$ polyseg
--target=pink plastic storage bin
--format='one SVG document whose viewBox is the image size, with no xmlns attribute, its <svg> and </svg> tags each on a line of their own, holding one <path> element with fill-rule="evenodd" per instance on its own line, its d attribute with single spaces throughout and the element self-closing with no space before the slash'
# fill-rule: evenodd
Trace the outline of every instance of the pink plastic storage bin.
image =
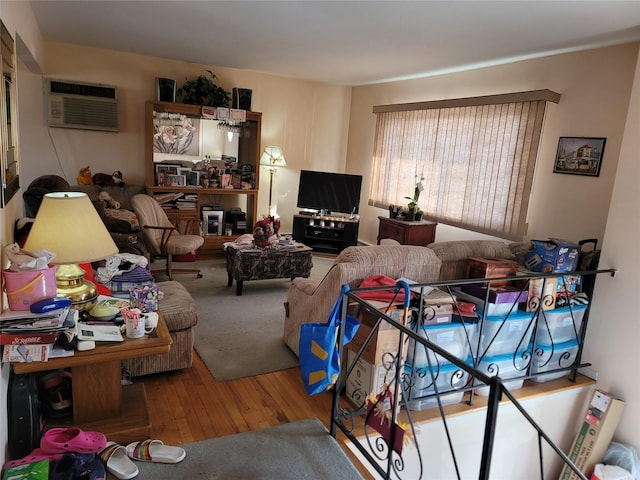
<svg viewBox="0 0 640 480">
<path fill-rule="evenodd" d="M 44 270 L 20 271 L 3 270 L 2 273 L 4 281 L 4 289 L 7 295 L 8 305 L 10 310 L 22 311 L 30 309 L 30 305 L 44 298 L 52 297 L 56 297 L 55 265 Z"/>
</svg>

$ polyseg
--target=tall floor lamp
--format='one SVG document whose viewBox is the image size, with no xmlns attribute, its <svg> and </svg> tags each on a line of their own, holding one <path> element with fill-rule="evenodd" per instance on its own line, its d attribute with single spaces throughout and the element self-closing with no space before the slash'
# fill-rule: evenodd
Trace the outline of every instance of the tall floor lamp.
<svg viewBox="0 0 640 480">
<path fill-rule="evenodd" d="M 286 162 L 281 148 L 277 146 L 266 146 L 260 160 L 260 165 L 269 168 L 270 175 L 269 190 L 269 215 L 273 215 L 272 196 L 273 176 L 278 167 L 286 167 Z"/>
</svg>

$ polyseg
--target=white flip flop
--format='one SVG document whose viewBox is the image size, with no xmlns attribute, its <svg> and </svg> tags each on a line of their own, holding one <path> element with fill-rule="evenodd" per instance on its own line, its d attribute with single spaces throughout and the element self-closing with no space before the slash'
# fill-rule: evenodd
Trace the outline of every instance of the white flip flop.
<svg viewBox="0 0 640 480">
<path fill-rule="evenodd" d="M 125 447 L 112 441 L 109 441 L 104 449 L 97 454 L 98 458 L 103 462 L 108 472 L 110 473 L 120 480 L 126 480 L 131 479 L 139 474 L 139 469 L 131 460 L 127 454 Z"/>
<path fill-rule="evenodd" d="M 134 460 L 140 461 L 160 463 L 178 463 L 184 459 L 186 455 L 185 451 L 182 447 L 164 445 L 162 441 L 149 439 L 141 442 L 133 442 L 126 446 L 126 452 L 129 457 Z"/>
</svg>

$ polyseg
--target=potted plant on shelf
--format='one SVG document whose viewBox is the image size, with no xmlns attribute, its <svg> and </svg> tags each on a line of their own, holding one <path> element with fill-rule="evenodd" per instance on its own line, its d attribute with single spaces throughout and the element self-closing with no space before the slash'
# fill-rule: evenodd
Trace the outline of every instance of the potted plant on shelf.
<svg viewBox="0 0 640 480">
<path fill-rule="evenodd" d="M 423 183 L 424 177 L 422 177 L 416 184 L 414 189 L 414 193 L 412 197 L 404 197 L 410 201 L 407 205 L 408 210 L 406 218 L 407 221 L 412 221 L 416 220 L 416 215 L 419 211 L 418 205 L 418 201 L 421 193 L 424 189 Z M 423 217 L 420 215 L 420 219 Z"/>
<path fill-rule="evenodd" d="M 185 77 L 185 82 L 182 87 L 177 90 L 177 96 L 183 103 L 216 107 L 228 107 L 231 100 L 231 94 L 215 83 L 217 77 L 211 70 L 207 70 L 209 77 L 200 74 L 196 79 L 190 80 Z"/>
</svg>

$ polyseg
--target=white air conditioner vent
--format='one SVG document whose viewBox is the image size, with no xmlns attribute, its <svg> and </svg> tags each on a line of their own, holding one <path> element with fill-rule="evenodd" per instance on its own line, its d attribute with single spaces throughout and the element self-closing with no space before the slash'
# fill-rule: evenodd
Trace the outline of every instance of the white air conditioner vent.
<svg viewBox="0 0 640 480">
<path fill-rule="evenodd" d="M 46 103 L 48 110 L 48 124 L 53 127 L 84 129 L 115 132 L 119 131 L 117 92 L 116 87 L 103 85 L 78 83 L 51 79 L 46 79 Z"/>
</svg>

